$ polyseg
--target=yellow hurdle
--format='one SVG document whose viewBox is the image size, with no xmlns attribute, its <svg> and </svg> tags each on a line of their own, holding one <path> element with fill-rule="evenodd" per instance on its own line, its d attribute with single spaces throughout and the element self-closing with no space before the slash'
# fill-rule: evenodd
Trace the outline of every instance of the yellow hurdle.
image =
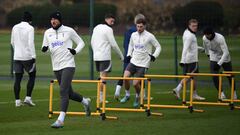
<svg viewBox="0 0 240 135">
<path fill-rule="evenodd" d="M 227 73 L 222 74 L 218 74 L 206 73 L 187 73 L 187 75 L 192 77 L 197 76 L 215 76 L 219 77 L 219 86 L 218 97 L 218 101 L 216 102 L 208 102 L 206 101 L 202 102 L 192 101 L 192 104 L 207 105 L 213 105 L 226 106 L 230 106 L 230 109 L 233 109 L 234 107 L 233 101 L 234 83 L 234 77 L 230 74 L 225 74 Z M 222 89 L 222 77 L 230 77 L 232 78 L 231 91 L 231 99 L 228 101 L 231 103 L 225 103 L 221 102 L 222 100 L 220 98 L 221 93 Z M 186 103 L 191 103 L 191 101 L 190 101 Z M 191 100 L 191 97 L 190 98 Z"/>
<path fill-rule="evenodd" d="M 192 95 L 193 83 L 193 79 L 192 81 L 191 76 L 177 75 L 145 75 L 146 78 L 150 78 L 148 80 L 148 104 L 143 105 L 148 107 L 148 108 L 152 107 L 159 108 L 167 108 L 184 109 L 189 109 L 191 113 L 192 112 L 204 112 L 204 110 L 193 109 L 192 99 L 190 95 L 190 102 L 191 101 L 189 106 L 186 105 L 186 79 L 191 79 L 191 83 L 190 84 L 191 88 L 189 89 L 191 89 L 190 94 L 191 96 Z M 151 95 L 150 97 L 151 91 L 151 79 L 153 79 L 153 78 L 157 79 L 164 78 L 179 78 L 184 79 L 183 87 L 182 100 L 182 105 L 166 105 L 154 104 L 150 104 L 150 99 Z"/>
<path fill-rule="evenodd" d="M 97 108 L 96 112 L 91 112 L 91 116 L 101 116 L 102 120 L 109 119 L 118 119 L 117 117 L 113 116 L 105 116 L 105 110 L 103 106 L 102 108 L 104 109 L 100 110 L 100 101 L 99 97 L 101 96 L 99 96 L 100 90 L 100 84 L 103 82 L 100 80 L 72 80 L 72 83 L 97 83 L 97 93 L 96 108 Z M 59 81 L 55 80 L 51 80 L 50 84 L 49 93 L 50 91 L 49 98 L 49 116 L 47 117 L 52 118 L 52 115 L 57 114 L 61 113 L 58 111 L 53 111 L 53 106 L 52 102 L 53 96 L 53 87 L 54 83 L 56 83 Z M 67 115 L 86 115 L 86 113 L 84 112 L 66 112 Z M 105 103 L 105 98 L 104 96 L 103 102 Z M 103 112 L 100 112 L 101 111 Z"/>
<path fill-rule="evenodd" d="M 225 99 L 221 101 L 227 102 L 231 102 L 229 101 L 233 100 L 233 102 L 240 102 L 240 99 L 236 99 L 234 100 L 233 98 L 234 94 L 235 93 L 231 92 L 231 96 L 230 99 Z M 223 71 L 224 74 L 230 74 L 234 76 L 236 75 L 240 75 L 240 71 Z M 236 106 L 233 108 L 240 109 L 240 107 L 238 106 Z M 235 84 L 232 84 L 232 88 L 234 85 Z"/>
<path fill-rule="evenodd" d="M 106 107 L 106 103 L 105 102 L 101 103 L 103 104 L 102 106 L 104 110 L 109 111 L 118 111 L 135 112 L 146 112 L 147 114 L 147 116 L 154 115 L 161 116 L 164 114 L 160 113 L 151 113 L 150 110 L 150 106 L 148 105 L 146 109 L 143 108 L 144 106 L 143 102 L 144 90 L 143 91 L 144 87 L 144 80 L 147 80 L 147 78 L 135 77 L 101 77 L 102 80 L 107 80 L 105 81 L 110 80 L 140 80 L 141 82 L 140 101 L 140 107 L 138 108 L 120 108 Z M 106 83 L 103 84 L 105 84 L 103 88 L 104 91 L 103 98 L 106 97 Z M 148 104 L 149 104 L 150 104 L 150 100 L 148 100 Z"/>
</svg>

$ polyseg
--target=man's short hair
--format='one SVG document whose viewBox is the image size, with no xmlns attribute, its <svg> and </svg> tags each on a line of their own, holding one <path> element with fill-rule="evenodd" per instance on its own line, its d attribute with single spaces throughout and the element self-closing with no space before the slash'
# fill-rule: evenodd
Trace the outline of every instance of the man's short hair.
<svg viewBox="0 0 240 135">
<path fill-rule="evenodd" d="M 188 21 L 188 25 L 190 25 L 192 23 L 198 23 L 197 19 L 191 19 Z"/>
<path fill-rule="evenodd" d="M 143 23 L 141 24 L 146 25 L 146 20 L 141 18 L 137 20 L 136 23 L 136 24 L 140 24 Z"/>
<path fill-rule="evenodd" d="M 137 20 L 141 19 L 145 19 L 145 16 L 142 14 L 137 14 L 134 19 L 134 24 L 137 24 L 136 21 L 137 23 Z"/>
<path fill-rule="evenodd" d="M 115 19 L 115 16 L 113 14 L 109 13 L 105 15 L 105 19 L 111 18 Z"/>
<path fill-rule="evenodd" d="M 203 34 L 205 35 L 206 34 L 207 35 L 215 33 L 214 32 L 213 28 L 209 26 L 207 27 L 203 30 Z"/>
</svg>

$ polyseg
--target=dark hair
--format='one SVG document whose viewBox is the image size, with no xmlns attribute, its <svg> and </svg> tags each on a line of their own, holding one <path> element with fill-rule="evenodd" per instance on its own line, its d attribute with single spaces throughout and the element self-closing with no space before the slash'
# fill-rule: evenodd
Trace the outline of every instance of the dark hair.
<svg viewBox="0 0 240 135">
<path fill-rule="evenodd" d="M 198 23 L 197 19 L 191 19 L 188 21 L 188 25 L 190 25 L 192 23 Z"/>
<path fill-rule="evenodd" d="M 214 32 L 213 28 L 208 26 L 209 27 L 207 27 L 203 30 L 203 34 L 208 34 L 206 35 L 210 34 L 213 34 Z"/>
<path fill-rule="evenodd" d="M 115 16 L 113 14 L 109 13 L 105 15 L 105 19 L 111 18 L 115 19 Z"/>
<path fill-rule="evenodd" d="M 22 17 L 22 21 L 29 22 L 33 21 L 32 20 L 32 14 L 30 12 L 26 11 L 25 11 Z"/>
<path fill-rule="evenodd" d="M 141 24 L 146 25 L 146 20 L 142 18 L 141 18 L 137 20 L 136 23 L 137 24 L 143 23 Z"/>
</svg>

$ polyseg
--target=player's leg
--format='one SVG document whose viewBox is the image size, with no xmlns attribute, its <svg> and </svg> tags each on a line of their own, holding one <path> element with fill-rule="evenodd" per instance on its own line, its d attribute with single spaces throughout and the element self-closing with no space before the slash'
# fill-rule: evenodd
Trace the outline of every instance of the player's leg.
<svg viewBox="0 0 240 135">
<path fill-rule="evenodd" d="M 25 98 L 24 103 L 30 106 L 35 106 L 35 103 L 32 102 L 32 98 L 31 97 L 35 82 L 36 74 L 36 66 L 35 61 L 31 60 L 27 61 L 25 61 L 24 64 L 24 69 L 28 72 L 29 80 L 28 78 L 27 89 L 27 93 Z"/>
<path fill-rule="evenodd" d="M 119 100 L 120 94 L 121 89 L 123 84 L 123 80 L 121 79 L 119 80 L 118 80 L 115 91 L 114 98 L 117 100 Z M 129 63 L 125 63 L 124 61 L 123 73 L 123 75 L 126 68 Z"/>
<path fill-rule="evenodd" d="M 230 62 L 224 63 L 222 65 L 224 71 L 232 71 L 232 67 L 231 60 Z M 235 82 L 233 88 L 234 86 L 234 99 L 237 99 L 237 95 L 236 88 Z M 227 77 L 229 82 L 230 88 L 232 83 L 232 78 L 231 77 Z"/>
<path fill-rule="evenodd" d="M 14 61 L 14 73 L 15 71 L 14 75 L 15 73 L 14 88 L 15 102 L 15 106 L 18 107 L 22 106 L 22 103 L 20 99 L 21 82 L 23 75 L 23 71 L 24 73 L 23 68 L 23 66 L 21 62 L 22 61 Z"/>
<path fill-rule="evenodd" d="M 125 96 L 119 101 L 122 103 L 123 103 L 127 102 L 130 98 L 130 80 L 124 80 L 125 92 Z M 130 77 L 134 71 L 134 69 L 133 64 L 129 63 L 124 72 L 124 77 Z"/>
<path fill-rule="evenodd" d="M 199 71 L 198 62 L 193 62 L 195 63 L 190 63 L 189 66 L 188 73 L 199 73 Z M 194 84 L 193 88 L 194 86 L 193 95 L 193 99 L 196 100 L 205 100 L 205 98 L 198 95 L 196 88 L 196 80 L 194 76 L 193 78 L 193 86 Z"/>
</svg>

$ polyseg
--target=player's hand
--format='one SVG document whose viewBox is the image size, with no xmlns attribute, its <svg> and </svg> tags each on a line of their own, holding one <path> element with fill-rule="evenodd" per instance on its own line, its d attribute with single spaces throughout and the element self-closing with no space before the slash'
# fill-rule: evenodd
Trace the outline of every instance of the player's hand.
<svg viewBox="0 0 240 135">
<path fill-rule="evenodd" d="M 210 56 L 211 55 L 207 55 L 208 59 Z"/>
<path fill-rule="evenodd" d="M 76 53 L 75 49 L 68 48 L 68 49 L 72 55 L 75 55 Z"/>
<path fill-rule="evenodd" d="M 130 63 L 131 57 L 132 56 L 128 56 L 124 59 L 124 63 Z"/>
<path fill-rule="evenodd" d="M 213 70 L 215 71 L 219 71 L 221 66 L 219 64 L 215 64 L 217 65 L 214 65 Z"/>
<path fill-rule="evenodd" d="M 152 62 L 154 62 L 156 58 L 152 55 L 150 53 L 149 55 L 150 57 Z"/>
<path fill-rule="evenodd" d="M 48 46 L 43 46 L 41 51 L 44 52 L 46 52 L 48 50 Z"/>
<path fill-rule="evenodd" d="M 184 66 L 184 63 L 179 63 L 179 66 L 182 67 Z"/>
<path fill-rule="evenodd" d="M 32 60 L 32 63 L 34 63 L 36 62 L 35 58 L 32 58 L 31 62 Z"/>
</svg>

